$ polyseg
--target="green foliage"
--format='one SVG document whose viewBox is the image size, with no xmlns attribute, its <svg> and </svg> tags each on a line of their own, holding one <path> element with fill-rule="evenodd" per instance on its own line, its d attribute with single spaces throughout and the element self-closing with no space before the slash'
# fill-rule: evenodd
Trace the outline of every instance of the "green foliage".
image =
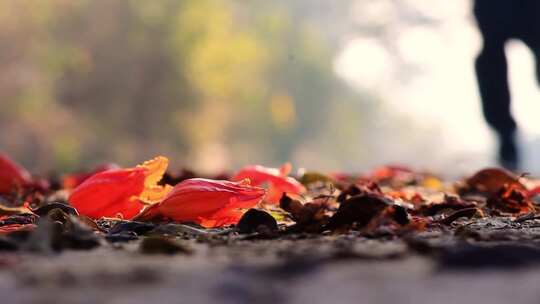
<svg viewBox="0 0 540 304">
<path fill-rule="evenodd" d="M 108 160 L 131 164 L 161 153 L 166 154 L 179 163 L 210 170 L 253 162 L 274 164 L 297 157 L 303 146 L 320 142 L 329 144 L 333 141 L 325 136 L 335 130 L 331 114 L 347 93 L 333 76 L 331 65 L 332 54 L 316 30 L 305 20 L 292 17 L 288 6 L 264 1 L 241 2 L 221 0 L 105 1 L 61 1 L 22 1 L 0 1 L 0 25 L 9 44 L 0 43 L 0 63 L 5 71 L 0 82 L 0 99 L 7 101 L 0 108 L 0 128 L 15 131 L 0 134 L 0 148 L 18 154 L 26 164 L 47 168 L 58 166 L 68 170 L 80 163 L 93 164 Z M 360 127 L 354 121 L 348 130 Z"/>
</svg>

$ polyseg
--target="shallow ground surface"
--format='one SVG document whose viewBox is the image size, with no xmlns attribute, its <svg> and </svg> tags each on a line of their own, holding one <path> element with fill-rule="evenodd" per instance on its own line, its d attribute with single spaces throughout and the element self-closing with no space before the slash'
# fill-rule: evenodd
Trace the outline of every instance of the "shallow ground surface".
<svg viewBox="0 0 540 304">
<path fill-rule="evenodd" d="M 174 194 L 125 218 L 122 212 L 131 212 L 133 196 L 130 184 L 111 182 L 103 176 L 114 174 L 121 176 L 130 169 L 97 173 L 75 189 L 48 187 L 29 186 L 4 196 L 0 209 L 0 303 L 272 303 L 396 303 L 403 304 L 442 303 L 506 304 L 537 303 L 540 296 L 540 180 L 490 167 L 455 182 L 445 182 L 432 174 L 399 167 L 383 167 L 365 175 L 354 176 L 338 175 L 332 177 L 314 172 L 304 172 L 297 180 L 282 175 L 281 170 L 256 167 L 256 172 L 279 182 L 265 190 L 240 182 L 217 179 L 195 179 L 184 174 L 165 176 L 164 183 L 174 186 Z M 285 184 L 297 190 L 292 194 L 275 186 Z M 109 193 L 128 193 L 119 199 Z M 122 210 L 109 215 L 107 208 Z"/>
<path fill-rule="evenodd" d="M 537 303 L 540 298 L 540 251 L 536 241 L 540 238 L 540 221 L 534 220 L 517 223 L 509 218 L 459 222 L 447 230 L 435 230 L 409 237 L 372 240 L 353 234 L 336 236 L 328 235 L 313 237 L 303 235 L 271 240 L 247 240 L 238 235 L 211 241 L 207 239 L 174 239 L 187 250 L 171 254 L 148 254 L 141 251 L 141 240 L 114 245 L 107 244 L 88 251 L 65 250 L 60 253 L 43 254 L 12 252 L 2 252 L 0 256 L 0 285 L 1 303 L 260 303 L 515 303 Z"/>
</svg>

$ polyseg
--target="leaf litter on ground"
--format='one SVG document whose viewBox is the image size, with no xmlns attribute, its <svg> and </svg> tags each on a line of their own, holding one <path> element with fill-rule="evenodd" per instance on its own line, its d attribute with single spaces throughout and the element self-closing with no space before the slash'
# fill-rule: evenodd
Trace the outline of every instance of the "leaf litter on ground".
<svg viewBox="0 0 540 304">
<path fill-rule="evenodd" d="M 407 243 L 411 252 L 428 252 L 444 265 L 468 265 L 453 258 L 461 251 L 473 261 L 480 252 L 507 252 L 508 247 L 491 249 L 503 240 L 516 242 L 525 241 L 535 249 L 540 242 L 540 215 L 536 201 L 540 195 L 539 181 L 530 176 L 516 175 L 503 169 L 487 168 L 456 181 L 446 181 L 429 172 L 416 171 L 402 166 L 386 166 L 361 174 L 329 173 L 301 170 L 294 174 L 289 163 L 278 169 L 260 166 L 247 166 L 232 175 L 202 176 L 191 170 L 167 171 L 168 160 L 164 157 L 157 157 L 138 166 L 127 168 L 105 165 L 86 172 L 64 175 L 64 182 L 33 176 L 3 155 L 0 164 L 5 167 L 0 176 L 0 251 L 19 251 L 37 254 L 53 254 L 67 250 L 90 250 L 98 247 L 123 248 L 124 244 L 138 244 L 139 252 L 145 254 L 192 254 L 198 252 L 188 244 L 195 242 L 227 247 L 238 242 L 265 242 L 270 248 L 274 242 L 325 239 L 345 239 L 352 243 L 372 240 Z M 533 251 L 519 247 L 515 252 L 536 255 Z M 340 255 L 353 257 L 366 256 L 347 251 Z"/>
</svg>

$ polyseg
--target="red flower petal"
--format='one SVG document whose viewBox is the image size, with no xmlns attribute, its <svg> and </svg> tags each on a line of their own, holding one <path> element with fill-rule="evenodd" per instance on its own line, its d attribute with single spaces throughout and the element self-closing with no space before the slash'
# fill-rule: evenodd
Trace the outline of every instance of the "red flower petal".
<svg viewBox="0 0 540 304">
<path fill-rule="evenodd" d="M 232 178 L 233 181 L 237 181 L 245 179 L 249 179 L 254 186 L 258 186 L 267 183 L 269 186 L 269 190 L 265 201 L 276 204 L 284 193 L 296 195 L 305 192 L 305 187 L 294 178 L 287 176 L 291 169 L 290 163 L 285 163 L 280 169 L 264 167 L 259 165 L 247 166 L 238 171 Z"/>
<path fill-rule="evenodd" d="M 414 173 L 412 170 L 404 166 L 398 165 L 389 165 L 385 166 L 379 167 L 375 169 L 369 174 L 368 174 L 367 178 L 373 180 L 378 181 L 397 178 L 405 176 L 405 177 L 409 176 Z"/>
<path fill-rule="evenodd" d="M 66 189 L 73 189 L 80 185 L 86 180 L 92 176 L 98 173 L 111 170 L 120 169 L 116 164 L 108 164 L 110 163 L 99 166 L 90 172 L 85 172 L 70 174 L 63 177 L 63 187 Z"/>
<path fill-rule="evenodd" d="M 531 198 L 539 194 L 540 194 L 540 186 L 538 186 L 534 188 L 533 189 L 528 191 L 527 193 L 527 197 Z"/>
<path fill-rule="evenodd" d="M 31 177 L 28 171 L 23 168 L 11 160 L 5 155 L 0 153 L 0 194 L 8 194 L 12 192 L 15 188 L 19 187 L 23 187 L 31 183 Z"/>
<path fill-rule="evenodd" d="M 168 160 L 164 157 L 158 157 L 154 159 L 134 168 L 111 170 L 98 173 L 90 177 L 73 191 L 69 198 L 70 203 L 77 209 L 80 214 L 93 218 L 110 217 L 121 217 L 125 219 L 130 219 L 139 214 L 145 205 L 145 202 L 151 203 L 159 200 L 170 190 L 170 186 L 168 187 L 156 186 L 157 183 L 167 168 Z"/>
<path fill-rule="evenodd" d="M 201 216 L 198 220 L 200 225 L 207 228 L 220 227 L 238 223 L 243 215 L 243 211 L 239 209 L 229 209 L 225 208 L 206 218 Z"/>
<path fill-rule="evenodd" d="M 248 181 L 236 182 L 197 178 L 186 180 L 176 185 L 163 201 L 149 208 L 143 213 L 142 218 L 148 219 L 160 216 L 182 222 L 187 222 L 192 221 L 198 223 L 207 228 L 216 227 L 237 223 L 243 213 L 238 209 L 246 209 L 254 206 L 261 200 L 265 193 L 264 189 L 251 186 Z"/>
</svg>

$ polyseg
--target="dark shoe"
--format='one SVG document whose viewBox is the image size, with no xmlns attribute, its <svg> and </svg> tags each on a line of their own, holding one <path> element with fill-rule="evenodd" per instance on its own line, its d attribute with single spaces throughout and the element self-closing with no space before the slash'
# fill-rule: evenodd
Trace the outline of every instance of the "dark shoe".
<svg viewBox="0 0 540 304">
<path fill-rule="evenodd" d="M 519 167 L 519 156 L 518 149 L 516 143 L 515 136 L 511 135 L 512 136 L 504 136 L 499 138 L 499 148 L 498 161 L 501 166 L 511 171 L 516 171 Z"/>
</svg>

